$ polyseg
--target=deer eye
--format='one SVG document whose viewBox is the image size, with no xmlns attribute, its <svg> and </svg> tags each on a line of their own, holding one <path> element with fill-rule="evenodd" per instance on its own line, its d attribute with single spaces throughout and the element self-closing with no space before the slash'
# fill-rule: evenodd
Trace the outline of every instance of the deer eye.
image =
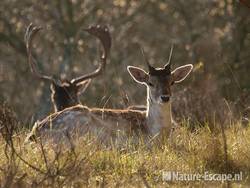
<svg viewBox="0 0 250 188">
<path fill-rule="evenodd" d="M 148 82 L 148 85 L 151 87 L 155 86 L 150 82 Z"/>
</svg>

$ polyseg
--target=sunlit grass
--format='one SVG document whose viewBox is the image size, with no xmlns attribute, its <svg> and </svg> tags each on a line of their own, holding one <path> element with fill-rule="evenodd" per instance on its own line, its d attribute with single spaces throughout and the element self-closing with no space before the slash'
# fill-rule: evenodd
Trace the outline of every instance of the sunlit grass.
<svg viewBox="0 0 250 188">
<path fill-rule="evenodd" d="M 142 142 L 135 146 L 129 144 L 122 147 L 117 147 L 114 145 L 110 147 L 106 147 L 92 139 L 84 137 L 80 139 L 70 147 L 56 149 L 50 145 L 44 145 L 32 143 L 24 146 L 22 142 L 25 137 L 25 132 L 19 135 L 14 137 L 15 147 L 17 152 L 25 161 L 42 171 L 40 172 L 25 163 L 15 155 L 11 156 L 11 152 L 10 148 L 5 149 L 5 141 L 1 138 L 0 162 L 1 170 L 0 182 L 5 185 L 6 181 L 12 182 L 12 185 L 24 186 L 29 186 L 34 185 L 59 187 L 64 186 L 68 187 L 89 186 L 105 186 L 110 187 L 121 186 L 126 187 L 141 186 L 160 186 L 164 187 L 170 185 L 179 187 L 188 185 L 192 186 L 199 185 L 226 185 L 226 183 L 218 182 L 193 181 L 187 182 L 175 181 L 167 182 L 162 180 L 162 173 L 165 171 L 174 171 L 182 173 L 203 173 L 207 171 L 210 173 L 236 173 L 243 172 L 243 181 L 239 182 L 230 182 L 230 186 L 249 185 L 250 157 L 250 128 L 242 128 L 240 124 L 236 124 L 225 130 L 227 147 L 227 161 L 225 161 L 225 150 L 223 146 L 224 142 L 222 135 L 219 131 L 213 132 L 206 127 L 201 128 L 191 131 L 184 124 L 174 131 L 171 141 L 167 140 L 168 143 L 154 144 L 146 146 Z"/>
</svg>

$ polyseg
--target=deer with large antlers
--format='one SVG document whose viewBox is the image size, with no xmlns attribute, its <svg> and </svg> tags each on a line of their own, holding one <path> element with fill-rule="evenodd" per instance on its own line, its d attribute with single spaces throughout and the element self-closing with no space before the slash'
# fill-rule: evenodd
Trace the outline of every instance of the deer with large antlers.
<svg viewBox="0 0 250 188">
<path fill-rule="evenodd" d="M 109 109 L 91 108 L 79 105 L 51 115 L 40 122 L 37 122 L 33 128 L 32 132 L 28 135 L 27 139 L 39 136 L 43 138 L 52 137 L 54 141 L 58 142 L 66 133 L 72 135 L 74 132 L 81 135 L 88 133 L 95 134 L 104 143 L 114 140 L 126 139 L 131 136 L 141 134 L 147 137 L 154 137 L 157 135 L 164 135 L 169 136 L 172 128 L 171 103 L 171 95 L 172 97 L 171 87 L 176 83 L 182 82 L 189 74 L 194 66 L 191 63 L 177 68 L 173 71 L 171 71 L 171 61 L 172 47 L 168 63 L 162 68 L 154 68 L 145 57 L 149 71 L 147 72 L 140 68 L 132 66 L 128 66 L 127 69 L 132 78 L 138 83 L 147 86 L 147 102 L 146 111 L 133 110 L 127 109 L 123 110 L 115 109 Z"/>
<path fill-rule="evenodd" d="M 109 31 L 106 26 L 92 26 L 83 30 L 96 37 L 101 41 L 103 48 L 103 52 L 101 56 L 101 62 L 98 68 L 94 72 L 69 80 L 64 79 L 64 80 L 56 78 L 55 76 L 49 76 L 39 72 L 36 66 L 36 61 L 32 53 L 32 45 L 34 38 L 38 32 L 43 28 L 37 27 L 31 23 L 28 27 L 25 34 L 25 40 L 28 57 L 28 60 L 31 71 L 35 76 L 42 80 L 47 82 L 47 81 L 51 83 L 51 99 L 54 106 L 54 112 L 60 111 L 66 108 L 74 106 L 80 104 L 79 95 L 85 91 L 89 84 L 92 78 L 96 77 L 104 71 L 106 64 L 107 57 L 109 53 L 111 46 L 111 39 Z"/>
</svg>

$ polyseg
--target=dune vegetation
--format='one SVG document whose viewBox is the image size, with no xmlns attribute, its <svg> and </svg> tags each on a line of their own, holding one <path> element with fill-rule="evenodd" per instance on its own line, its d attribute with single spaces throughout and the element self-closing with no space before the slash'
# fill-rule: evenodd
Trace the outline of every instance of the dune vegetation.
<svg viewBox="0 0 250 188">
<path fill-rule="evenodd" d="M 249 174 L 250 168 L 250 128 L 244 127 L 239 123 L 235 122 L 226 128 L 220 125 L 212 130 L 207 126 L 201 127 L 194 130 L 190 129 L 187 121 L 183 121 L 174 131 L 170 139 L 163 140 L 156 144 L 146 145 L 143 141 L 135 145 L 128 141 L 124 146 L 119 148 L 114 145 L 107 147 L 98 142 L 94 137 L 88 136 L 84 136 L 76 141 L 72 141 L 70 146 L 55 147 L 51 144 L 38 141 L 34 143 L 23 144 L 28 129 L 16 129 L 20 126 L 14 117 L 10 109 L 5 106 L 1 109 L 0 166 L 0 177 L 1 187 L 166 187 L 170 186 L 179 187 L 198 187 L 202 186 L 221 187 L 244 187 L 250 184 Z M 241 174 L 242 179 L 234 181 L 223 181 L 218 179 L 213 181 L 206 180 L 196 181 L 168 181 L 162 176 L 168 171 L 186 174 Z"/>
</svg>

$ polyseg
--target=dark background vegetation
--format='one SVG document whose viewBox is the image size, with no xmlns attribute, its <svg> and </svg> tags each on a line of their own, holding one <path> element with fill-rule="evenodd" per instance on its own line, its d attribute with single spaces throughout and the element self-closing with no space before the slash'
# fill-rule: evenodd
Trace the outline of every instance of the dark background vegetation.
<svg viewBox="0 0 250 188">
<path fill-rule="evenodd" d="M 5 101 L 14 109 L 18 118 L 28 125 L 32 118 L 42 118 L 53 110 L 50 101 L 49 84 L 41 82 L 32 75 L 29 69 L 24 41 L 24 33 L 26 28 L 31 22 L 44 28 L 35 41 L 35 53 L 39 63 L 39 68 L 46 73 L 65 76 L 69 79 L 92 71 L 97 67 L 100 53 L 100 46 L 97 40 L 82 31 L 82 28 L 97 24 L 108 25 L 110 29 L 113 41 L 111 55 L 105 73 L 92 81 L 91 85 L 81 97 L 82 103 L 91 106 L 121 108 L 134 104 L 145 104 L 146 89 L 133 81 L 127 72 L 126 67 L 130 65 L 146 68 L 145 64 L 139 49 L 139 44 L 143 46 L 151 63 L 156 66 L 161 66 L 167 61 L 171 44 L 174 44 L 173 67 L 191 63 L 195 66 L 191 76 L 182 84 L 175 88 L 174 113 L 176 117 L 183 117 L 200 122 L 217 120 L 224 122 L 229 116 L 243 115 L 249 105 L 250 81 L 249 71 L 250 67 L 250 9 L 238 1 L 234 0 L 168 0 L 164 1 L 150 0 L 139 1 L 135 0 L 52 0 L 21 0 L 1 0 L 0 10 L 0 100 Z M 129 103 L 125 105 L 125 96 L 129 98 Z"/>
</svg>

